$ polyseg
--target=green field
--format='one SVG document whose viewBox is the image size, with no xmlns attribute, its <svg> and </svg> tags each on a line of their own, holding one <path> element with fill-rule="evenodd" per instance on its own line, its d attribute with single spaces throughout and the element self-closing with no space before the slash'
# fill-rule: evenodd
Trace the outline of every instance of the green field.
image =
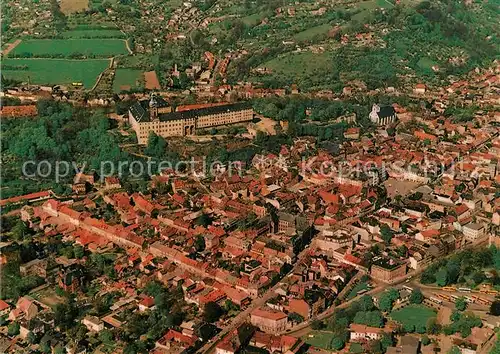
<svg viewBox="0 0 500 354">
<path fill-rule="evenodd" d="M 302 337 L 302 340 L 306 342 L 307 344 L 320 348 L 328 350 L 331 349 L 331 342 L 332 340 L 335 336 L 335 334 L 331 332 L 318 331 L 314 331 L 309 334 L 309 335 Z M 309 336 L 313 336 L 314 337 L 309 337 Z"/>
<path fill-rule="evenodd" d="M 316 26 L 300 32 L 294 35 L 294 39 L 298 41 L 302 41 L 311 40 L 318 36 L 327 34 L 328 32 L 332 27 L 330 24 L 324 24 L 322 25 Z"/>
<path fill-rule="evenodd" d="M 317 54 L 310 52 L 304 52 L 300 53 L 289 53 L 266 62 L 260 66 L 272 69 L 273 73 L 290 76 L 301 75 L 299 74 L 309 75 L 320 69 L 328 68 L 332 68 L 332 62 L 329 53 L 323 53 Z"/>
<path fill-rule="evenodd" d="M 70 84 L 73 82 L 82 82 L 86 88 L 91 88 L 95 83 L 98 76 L 109 64 L 109 60 L 103 59 L 76 60 L 56 59 L 11 59 L 9 58 L 2 61 L 2 75 L 9 79 L 13 79 L 26 82 L 29 80 L 34 84 L 43 84 L 47 85 L 64 84 Z"/>
<path fill-rule="evenodd" d="M 306 52 L 290 53 L 290 52 L 272 59 L 260 65 L 261 68 L 266 68 L 271 70 L 270 75 L 250 77 L 250 81 L 259 82 L 267 81 L 273 85 L 284 85 L 297 84 L 311 88 L 314 87 L 318 88 L 323 86 L 328 82 L 335 82 L 333 77 L 331 81 L 329 77 L 336 68 L 338 64 L 334 62 L 332 53 L 328 52 L 318 53 Z"/>
<path fill-rule="evenodd" d="M 265 13 L 254 13 L 256 14 L 249 15 L 241 18 L 241 19 L 245 25 L 253 27 L 254 26 L 258 25 L 265 17 Z"/>
<path fill-rule="evenodd" d="M 73 39 L 84 38 L 82 39 L 95 38 L 125 38 L 125 36 L 120 30 L 116 29 L 91 29 L 87 30 L 83 29 L 75 29 L 66 31 L 62 34 L 64 38 Z"/>
<path fill-rule="evenodd" d="M 434 66 L 439 64 L 428 57 L 421 57 L 417 63 L 418 68 L 419 68 L 424 71 L 432 73 L 432 68 Z"/>
<path fill-rule="evenodd" d="M 79 40 L 63 39 L 35 39 L 33 40 L 23 40 L 9 55 L 11 56 L 32 57 L 48 57 L 57 56 L 64 57 L 80 55 L 102 57 L 109 57 L 120 54 L 128 54 L 124 40 L 116 39 L 83 39 Z"/>
<path fill-rule="evenodd" d="M 113 90 L 116 94 L 122 91 L 122 86 L 130 86 L 130 89 L 136 89 L 144 86 L 144 71 L 137 69 L 121 68 L 116 69 L 115 77 L 113 83 Z"/>
<path fill-rule="evenodd" d="M 356 5 L 356 10 L 361 10 L 350 19 L 362 22 L 366 20 L 370 15 L 374 9 L 379 8 L 383 8 L 387 9 L 395 7 L 391 1 L 387 0 L 374 0 L 370 1 L 366 1 L 362 2 L 357 6 Z"/>
<path fill-rule="evenodd" d="M 436 312 L 432 309 L 423 305 L 417 305 L 413 304 L 405 307 L 401 309 L 391 312 L 391 318 L 396 321 L 401 323 L 403 326 L 408 325 L 413 325 L 417 328 L 425 328 L 429 318 L 436 317 Z"/>
</svg>

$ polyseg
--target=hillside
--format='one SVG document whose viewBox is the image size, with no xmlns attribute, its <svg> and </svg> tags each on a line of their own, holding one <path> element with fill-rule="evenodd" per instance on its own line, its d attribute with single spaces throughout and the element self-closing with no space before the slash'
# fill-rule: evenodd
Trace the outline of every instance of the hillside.
<svg viewBox="0 0 500 354">
<path fill-rule="evenodd" d="M 192 80 L 182 75 L 173 81 L 171 75 L 175 64 L 181 73 L 198 61 L 206 66 L 204 52 L 212 52 L 221 64 L 223 57 L 230 57 L 227 71 L 215 66 L 212 81 L 214 85 L 244 81 L 270 88 L 287 87 L 295 83 L 302 91 L 325 90 L 340 92 L 344 86 L 355 86 L 369 89 L 394 86 L 403 86 L 408 83 L 424 82 L 437 85 L 478 67 L 489 65 L 499 54 L 499 32 L 497 24 L 500 17 L 500 1 L 496 0 L 438 0 L 434 1 L 408 0 L 317 0 L 199 0 L 192 2 L 149 0 L 128 0 L 91 2 L 87 11 L 64 16 L 52 1 L 25 2 L 33 12 L 42 9 L 49 14 L 44 19 L 26 26 L 26 14 L 7 11 L 3 27 L 4 43 L 20 38 L 66 38 L 73 33 L 80 34 L 82 25 L 101 30 L 92 32 L 86 31 L 83 38 L 127 38 L 134 55 L 127 55 L 115 50 L 118 68 L 145 71 L 155 69 L 161 85 L 184 89 L 190 87 Z M 134 77 L 113 86 L 142 87 Z M 121 31 L 109 30 L 110 21 Z"/>
</svg>

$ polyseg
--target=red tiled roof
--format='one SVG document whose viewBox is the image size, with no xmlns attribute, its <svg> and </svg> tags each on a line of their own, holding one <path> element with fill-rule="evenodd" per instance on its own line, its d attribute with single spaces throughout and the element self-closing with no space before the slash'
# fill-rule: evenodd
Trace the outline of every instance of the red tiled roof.
<svg viewBox="0 0 500 354">
<path fill-rule="evenodd" d="M 193 346 L 196 341 L 198 338 L 195 336 L 191 337 L 183 334 L 177 331 L 170 329 L 164 337 L 165 341 L 173 341 L 184 344 L 188 347 Z"/>
<path fill-rule="evenodd" d="M 357 324 L 351 324 L 350 326 L 350 330 L 357 333 L 383 333 L 390 332 L 390 330 L 382 328 L 370 327 L 365 325 Z"/>
<path fill-rule="evenodd" d="M 0 299 L 0 311 L 2 311 L 8 308 L 10 308 L 10 305 L 9 305 L 4 301 Z"/>
<path fill-rule="evenodd" d="M 469 210 L 469 209 L 466 204 L 462 204 L 456 207 L 456 211 L 457 215 L 460 215 L 464 213 Z"/>
<path fill-rule="evenodd" d="M 16 203 L 21 201 L 38 199 L 41 198 L 49 197 L 51 193 L 51 191 L 42 191 L 40 192 L 32 193 L 20 196 L 0 200 L 0 206 L 3 206 L 10 203 Z"/>
<path fill-rule="evenodd" d="M 290 299 L 289 302 L 289 312 L 295 312 L 297 313 L 305 318 L 307 318 L 309 315 L 310 306 L 307 303 L 307 302 L 302 299 Z"/>
<path fill-rule="evenodd" d="M 224 105 L 229 104 L 224 102 L 220 102 L 218 103 L 211 103 L 199 104 L 185 105 L 177 106 L 176 111 L 177 112 L 187 111 L 192 110 L 206 108 Z"/>
<path fill-rule="evenodd" d="M 284 312 L 278 311 L 267 311 L 259 308 L 252 311 L 251 315 L 254 316 L 272 320 L 277 321 L 287 317 L 287 316 Z"/>
<path fill-rule="evenodd" d="M 333 194 L 323 190 L 320 190 L 318 194 L 325 202 L 325 203 L 332 204 L 338 204 L 340 199 L 338 194 Z"/>
<path fill-rule="evenodd" d="M 361 263 L 361 259 L 352 255 L 353 254 L 345 254 L 344 257 L 345 260 L 350 262 L 352 263 L 359 264 Z"/>
<path fill-rule="evenodd" d="M 139 304 L 140 304 L 148 308 L 154 306 L 155 302 L 154 298 L 148 296 L 142 299 Z"/>
<path fill-rule="evenodd" d="M 5 118 L 12 117 L 17 117 L 36 116 L 38 113 L 37 109 L 35 105 L 21 105 L 19 106 L 3 106 L 0 111 L 0 116 Z"/>
<path fill-rule="evenodd" d="M 421 231 L 421 235 L 425 238 L 432 238 L 436 237 L 440 235 L 440 232 L 438 230 L 432 229 L 427 230 Z"/>
<path fill-rule="evenodd" d="M 205 304 L 209 302 L 216 302 L 226 297 L 226 293 L 220 290 L 213 290 L 213 291 L 206 295 L 201 297 L 200 298 L 199 300 L 200 304 Z"/>
</svg>

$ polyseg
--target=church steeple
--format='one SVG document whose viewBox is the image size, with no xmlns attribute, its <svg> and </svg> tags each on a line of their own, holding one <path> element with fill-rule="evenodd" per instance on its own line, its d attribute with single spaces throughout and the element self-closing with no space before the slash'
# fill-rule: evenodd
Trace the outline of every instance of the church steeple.
<svg viewBox="0 0 500 354">
<path fill-rule="evenodd" d="M 154 121 L 158 119 L 158 103 L 155 95 L 152 93 L 150 97 L 149 105 L 150 117 L 151 121 Z"/>
</svg>

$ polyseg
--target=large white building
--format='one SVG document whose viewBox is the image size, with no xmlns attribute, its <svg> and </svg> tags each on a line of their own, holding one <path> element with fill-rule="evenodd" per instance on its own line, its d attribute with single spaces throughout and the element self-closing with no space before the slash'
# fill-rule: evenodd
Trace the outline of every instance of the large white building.
<svg viewBox="0 0 500 354">
<path fill-rule="evenodd" d="M 157 135 L 165 138 L 177 136 L 186 136 L 195 135 L 197 131 L 219 126 L 248 122 L 252 120 L 254 113 L 251 104 L 247 102 L 243 102 L 228 104 L 213 104 L 199 105 L 204 108 L 193 109 L 173 112 L 172 109 L 165 100 L 158 96 L 153 95 L 150 100 L 144 100 L 136 103 L 129 108 L 128 116 L 128 121 L 136 133 L 139 144 L 147 144 L 150 133 L 153 132 Z"/>
<path fill-rule="evenodd" d="M 465 237 L 468 241 L 474 241 L 478 239 L 484 235 L 486 231 L 484 225 L 479 223 L 470 223 L 462 227 L 462 231 Z"/>
</svg>

